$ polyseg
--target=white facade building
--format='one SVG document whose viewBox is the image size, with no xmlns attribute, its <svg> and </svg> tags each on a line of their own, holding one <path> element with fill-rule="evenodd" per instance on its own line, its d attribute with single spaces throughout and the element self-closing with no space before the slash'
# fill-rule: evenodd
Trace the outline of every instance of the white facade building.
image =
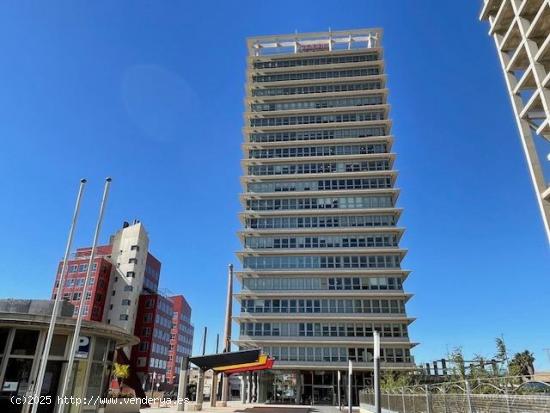
<svg viewBox="0 0 550 413">
<path fill-rule="evenodd" d="M 149 238 L 142 223 L 136 221 L 131 225 L 125 226 L 112 236 L 110 243 L 112 247 L 111 261 L 113 266 L 112 273 L 110 278 L 109 295 L 106 305 L 105 318 L 109 324 L 122 328 L 129 333 L 133 334 L 136 320 L 139 297 L 142 291 L 149 244 Z"/>
<path fill-rule="evenodd" d="M 550 179 L 541 162 L 550 162 L 550 0 L 485 0 L 480 17 L 490 23 L 489 35 L 493 37 L 507 85 L 527 162 L 545 227 L 547 236 L 550 242 Z M 549 165 L 545 164 L 548 172 Z"/>
</svg>

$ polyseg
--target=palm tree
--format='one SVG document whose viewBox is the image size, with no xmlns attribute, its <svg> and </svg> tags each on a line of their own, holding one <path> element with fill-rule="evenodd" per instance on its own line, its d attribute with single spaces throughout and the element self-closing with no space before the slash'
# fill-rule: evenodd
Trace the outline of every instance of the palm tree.
<svg viewBox="0 0 550 413">
<path fill-rule="evenodd" d="M 509 370 L 511 375 L 516 375 L 527 376 L 531 377 L 534 373 L 534 363 L 535 359 L 534 354 L 526 350 L 515 354 L 509 364 Z"/>
<path fill-rule="evenodd" d="M 113 374 L 115 378 L 116 378 L 120 389 L 123 382 L 123 381 L 129 377 L 129 365 L 125 364 L 114 363 L 113 368 Z"/>
</svg>

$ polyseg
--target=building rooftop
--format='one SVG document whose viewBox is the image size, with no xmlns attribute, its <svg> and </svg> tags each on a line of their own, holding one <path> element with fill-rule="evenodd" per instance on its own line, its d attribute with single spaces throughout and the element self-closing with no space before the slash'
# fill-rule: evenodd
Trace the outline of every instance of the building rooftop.
<svg viewBox="0 0 550 413">
<path fill-rule="evenodd" d="M 281 54 L 293 54 L 324 51 L 332 51 L 358 49 L 375 48 L 380 46 L 383 31 L 379 28 L 372 28 L 368 29 L 362 29 L 338 31 L 332 31 L 309 33 L 301 33 L 280 35 L 262 36 L 251 37 L 247 39 L 247 44 L 250 56 L 265 56 Z"/>
</svg>

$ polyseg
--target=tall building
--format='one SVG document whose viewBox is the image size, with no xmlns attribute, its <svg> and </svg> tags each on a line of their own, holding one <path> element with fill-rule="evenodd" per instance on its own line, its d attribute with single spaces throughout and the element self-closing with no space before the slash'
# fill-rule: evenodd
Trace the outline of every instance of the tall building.
<svg viewBox="0 0 550 413">
<path fill-rule="evenodd" d="M 480 17 L 481 20 L 486 20 L 490 23 L 489 35 L 493 37 L 504 75 L 524 151 L 548 238 L 550 242 L 550 179 L 549 174 L 550 166 L 541 165 L 539 155 L 550 158 L 548 151 L 550 136 L 550 2 L 543 0 L 485 0 Z"/>
<path fill-rule="evenodd" d="M 381 332 L 383 370 L 402 370 L 414 368 L 407 326 L 413 321 L 406 314 L 405 305 L 411 295 L 404 292 L 403 283 L 410 272 L 400 267 L 405 251 L 398 246 L 404 229 L 397 225 L 402 210 L 396 206 L 399 190 L 394 187 L 397 174 L 393 167 L 396 155 L 391 150 L 393 141 L 381 42 L 382 31 L 378 29 L 257 37 L 248 39 L 246 103 L 244 138 L 242 213 L 242 251 L 238 253 L 243 269 L 236 273 L 243 287 L 236 295 L 242 309 L 236 320 L 240 325 L 240 336 L 236 342 L 240 348 L 260 347 L 276 359 L 274 371 L 260 373 L 254 399 L 259 401 L 336 404 L 338 370 L 344 375 L 349 359 L 354 362 L 353 398 L 357 402 L 357 391 L 371 382 L 374 329 Z M 343 381 L 340 394 L 346 394 Z"/>
<path fill-rule="evenodd" d="M 107 323 L 115 325 L 133 334 L 136 320 L 139 298 L 143 288 L 146 271 L 146 265 L 149 259 L 149 239 L 143 224 L 136 220 L 132 225 L 125 222 L 122 228 L 113 235 L 110 240 L 112 247 L 111 261 L 113 266 L 113 271 L 110 281 L 109 290 L 111 295 L 109 308 L 106 317 Z M 126 356 L 130 356 L 129 351 Z"/>
<path fill-rule="evenodd" d="M 131 372 L 135 374 L 144 388 L 150 388 L 154 376 L 155 383 L 172 383 L 174 376 L 174 365 L 169 364 L 172 355 L 181 361 L 182 351 L 191 350 L 187 343 L 192 343 L 193 331 L 190 321 L 191 309 L 183 296 L 176 296 L 175 300 L 158 292 L 161 267 L 161 262 L 149 252 L 149 239 L 143 224 L 136 220 L 131 224 L 126 222 L 110 239 L 109 244 L 96 247 L 85 303 L 84 318 L 88 320 L 99 321 L 120 327 L 130 334 L 140 337 L 140 344 L 133 347 L 126 347 L 117 355 L 119 362 L 131 364 Z M 59 289 L 59 279 L 61 274 L 62 262 L 59 263 L 55 284 L 52 293 L 52 299 L 62 293 L 62 298 L 75 306 L 75 317 L 78 312 L 91 251 L 91 247 L 78 248 L 68 262 L 66 278 L 63 286 Z M 170 353 L 173 342 L 171 335 L 174 328 L 182 338 L 175 343 L 179 354 Z M 175 311 L 179 314 L 178 319 L 172 319 Z"/>
<path fill-rule="evenodd" d="M 191 322 L 191 308 L 186 299 L 182 295 L 170 296 L 173 314 L 169 348 L 168 366 L 166 375 L 168 383 L 174 384 L 179 382 L 179 372 L 183 356 L 190 356 L 192 352 L 192 348 L 194 332 L 194 327 Z"/>
</svg>

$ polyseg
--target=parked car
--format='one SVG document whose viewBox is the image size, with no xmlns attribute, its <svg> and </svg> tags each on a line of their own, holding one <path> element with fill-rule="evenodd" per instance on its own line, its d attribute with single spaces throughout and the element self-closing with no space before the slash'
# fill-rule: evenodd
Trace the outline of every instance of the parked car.
<svg viewBox="0 0 550 413">
<path fill-rule="evenodd" d="M 531 382 L 526 382 L 520 385 L 516 391 L 516 393 L 521 394 L 529 394 L 546 395 L 550 396 L 550 384 L 548 383 L 537 381 L 529 381 Z"/>
</svg>

